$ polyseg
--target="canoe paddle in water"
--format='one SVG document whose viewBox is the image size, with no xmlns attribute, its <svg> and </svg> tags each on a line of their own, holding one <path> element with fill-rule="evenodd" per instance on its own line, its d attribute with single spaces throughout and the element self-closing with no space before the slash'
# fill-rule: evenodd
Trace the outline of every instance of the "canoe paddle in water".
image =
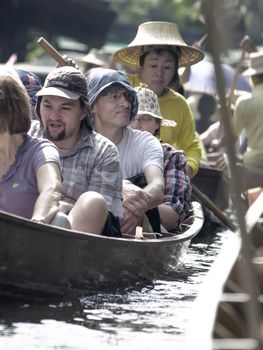
<svg viewBox="0 0 263 350">
<path fill-rule="evenodd" d="M 227 227 L 231 230 L 235 232 L 236 228 L 235 226 L 229 219 L 213 202 L 202 192 L 193 184 L 191 184 L 192 188 L 192 192 L 195 197 L 206 207 L 213 212 L 214 215 Z"/>
</svg>

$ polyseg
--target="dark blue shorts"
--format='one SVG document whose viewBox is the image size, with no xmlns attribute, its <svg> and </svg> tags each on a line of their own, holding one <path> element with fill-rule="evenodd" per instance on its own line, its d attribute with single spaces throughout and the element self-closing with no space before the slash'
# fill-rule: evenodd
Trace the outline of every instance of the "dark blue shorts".
<svg viewBox="0 0 263 350">
<path fill-rule="evenodd" d="M 119 218 L 115 216 L 109 211 L 108 217 L 105 224 L 104 228 L 102 232 L 102 235 L 110 237 L 121 237 L 121 230 L 120 225 Z"/>
</svg>

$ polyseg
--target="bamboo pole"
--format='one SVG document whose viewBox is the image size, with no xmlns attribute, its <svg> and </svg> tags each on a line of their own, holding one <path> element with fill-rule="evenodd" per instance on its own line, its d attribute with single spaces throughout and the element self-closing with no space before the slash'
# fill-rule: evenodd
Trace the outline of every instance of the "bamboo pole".
<svg viewBox="0 0 263 350">
<path fill-rule="evenodd" d="M 214 215 L 228 228 L 233 231 L 237 230 L 236 229 L 236 227 L 229 219 L 213 202 L 202 192 L 192 183 L 191 185 L 193 194 L 203 205 L 213 212 Z"/>
<path fill-rule="evenodd" d="M 209 35 L 208 36 L 208 42 L 212 55 L 215 67 L 218 93 L 222 109 L 221 121 L 223 124 L 226 137 L 226 145 L 231 175 L 231 182 L 230 180 L 233 201 L 240 233 L 242 238 L 242 252 L 246 262 L 244 271 L 241 276 L 243 284 L 249 292 L 251 298 L 247 312 L 248 324 L 248 333 L 249 337 L 256 339 L 260 348 L 260 309 L 258 304 L 255 275 L 252 268 L 251 261 L 251 256 L 249 236 L 246 231 L 245 212 L 243 201 L 241 200 L 242 186 L 240 173 L 238 171 L 235 160 L 235 152 L 234 147 L 235 139 L 232 133 L 230 122 L 229 110 L 227 106 L 225 90 L 225 84 L 220 61 L 220 44 L 221 36 L 216 25 L 219 11 L 223 3 L 215 0 L 202 0 L 203 9 L 206 17 L 206 23 Z M 223 30 L 221 25 L 221 31 Z"/>
</svg>

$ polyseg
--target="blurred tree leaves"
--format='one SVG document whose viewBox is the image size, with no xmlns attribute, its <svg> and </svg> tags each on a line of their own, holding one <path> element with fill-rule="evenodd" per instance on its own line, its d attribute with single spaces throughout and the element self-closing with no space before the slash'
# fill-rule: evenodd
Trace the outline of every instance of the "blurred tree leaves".
<svg viewBox="0 0 263 350">
<path fill-rule="evenodd" d="M 109 35 L 109 40 L 113 39 L 122 42 L 128 42 L 132 40 L 139 24 L 147 21 L 158 20 L 169 21 L 177 23 L 181 33 L 186 42 L 190 44 L 201 37 L 206 31 L 203 21 L 203 15 L 201 9 L 202 0 L 108 0 L 117 13 L 117 17 Z M 239 47 L 239 42 L 244 35 L 248 34 L 257 45 L 262 44 L 263 40 L 263 28 L 262 24 L 263 12 L 263 0 L 218 0 L 223 9 L 221 16 L 218 12 L 218 21 L 226 33 L 224 47 Z"/>
<path fill-rule="evenodd" d="M 130 1 L 124 0 L 112 0 L 110 1 L 117 14 L 117 18 L 113 27 L 109 39 L 113 39 L 117 32 L 118 41 L 130 41 L 134 36 L 139 24 L 148 21 L 168 21 L 175 22 L 182 29 L 180 33 L 189 31 L 189 35 L 195 38 L 199 38 L 203 30 L 203 25 L 200 20 L 200 13 L 199 9 L 200 5 L 200 1 L 192 0 L 134 0 Z M 192 28 L 191 32 L 188 30 Z"/>
</svg>

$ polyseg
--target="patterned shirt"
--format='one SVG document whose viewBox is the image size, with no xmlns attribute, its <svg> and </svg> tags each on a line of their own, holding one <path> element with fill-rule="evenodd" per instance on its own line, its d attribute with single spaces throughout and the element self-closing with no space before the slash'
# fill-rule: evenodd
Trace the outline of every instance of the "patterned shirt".
<svg viewBox="0 0 263 350">
<path fill-rule="evenodd" d="M 164 155 L 164 174 L 165 184 L 164 199 L 163 203 L 169 205 L 177 212 L 180 217 L 181 222 L 185 216 L 190 208 L 191 195 L 191 191 L 192 191 L 189 178 L 186 172 L 186 159 L 183 151 L 178 151 L 170 145 L 162 142 L 163 151 Z"/>
<path fill-rule="evenodd" d="M 106 138 L 96 132 L 88 130 L 85 125 L 82 130 L 82 136 L 72 149 L 68 150 L 59 149 L 60 158 L 62 169 L 62 177 L 63 181 L 62 192 L 62 200 L 73 205 L 82 193 L 89 191 L 95 191 L 101 194 L 105 199 L 110 209 L 115 216 L 122 217 L 122 174 L 120 164 L 119 155 L 116 146 Z M 38 121 L 32 121 L 30 133 L 37 137 L 43 137 L 43 129 Z"/>
</svg>

